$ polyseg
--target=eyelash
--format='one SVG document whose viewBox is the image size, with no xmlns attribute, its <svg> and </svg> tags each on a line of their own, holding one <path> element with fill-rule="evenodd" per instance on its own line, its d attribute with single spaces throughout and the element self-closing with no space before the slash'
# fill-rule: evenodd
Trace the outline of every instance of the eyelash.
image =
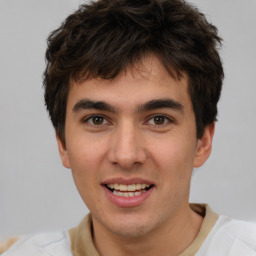
<svg viewBox="0 0 256 256">
<path fill-rule="evenodd" d="M 162 127 L 169 124 L 170 123 L 174 123 L 174 121 L 171 117 L 163 115 L 164 114 L 155 114 L 151 116 L 147 119 L 146 123 L 150 125 L 153 125 L 155 127 Z M 155 118 L 162 118 L 164 119 L 164 123 L 162 124 L 149 124 L 149 121 L 154 119 Z"/>
<path fill-rule="evenodd" d="M 97 125 L 98 124 L 94 124 L 90 122 L 90 119 L 93 123 L 93 118 L 99 118 L 103 119 L 103 122 L 111 123 L 102 115 L 91 115 L 87 117 L 86 117 L 83 119 L 82 120 L 83 123 L 87 123 L 92 126 L 97 127 L 101 127 L 99 126 L 105 125 L 105 123 Z"/>
<path fill-rule="evenodd" d="M 150 116 L 145 123 L 145 124 L 154 126 L 155 127 L 162 127 L 170 123 L 174 123 L 174 120 L 168 116 L 167 116 L 160 114 L 155 114 L 151 116 Z M 110 123 L 105 116 L 101 115 L 90 115 L 82 120 L 83 123 L 87 123 L 92 126 L 96 127 L 100 127 L 107 124 L 111 124 Z M 151 124 L 149 123 L 152 119 L 154 122 L 154 118 L 159 118 L 164 119 L 162 124 Z M 103 123 L 99 124 L 98 125 L 90 122 L 90 119 L 93 123 L 93 118 L 99 118 L 103 120 Z"/>
</svg>

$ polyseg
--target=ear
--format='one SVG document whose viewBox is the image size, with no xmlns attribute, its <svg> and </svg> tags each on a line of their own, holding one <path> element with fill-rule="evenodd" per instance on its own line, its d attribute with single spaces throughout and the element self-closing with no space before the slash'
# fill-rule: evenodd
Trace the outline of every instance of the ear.
<svg viewBox="0 0 256 256">
<path fill-rule="evenodd" d="M 202 166 L 206 160 L 207 160 L 210 155 L 212 147 L 212 143 L 215 127 L 215 123 L 213 123 L 205 127 L 205 130 L 203 135 L 199 140 L 198 138 L 197 144 L 196 153 L 194 161 L 194 167 L 196 168 Z"/>
<path fill-rule="evenodd" d="M 61 140 L 58 134 L 56 132 L 56 138 L 58 146 L 59 154 L 61 158 L 63 166 L 67 168 L 70 168 L 70 165 L 69 158 L 65 143 Z"/>
</svg>

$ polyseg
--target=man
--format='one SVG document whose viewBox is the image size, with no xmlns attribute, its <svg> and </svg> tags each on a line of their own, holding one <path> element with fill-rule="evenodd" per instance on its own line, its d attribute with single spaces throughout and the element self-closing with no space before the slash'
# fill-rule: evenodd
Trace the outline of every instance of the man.
<svg viewBox="0 0 256 256">
<path fill-rule="evenodd" d="M 217 49 L 221 42 L 215 27 L 206 21 L 205 17 L 194 8 L 180 0 L 153 1 L 103 0 L 83 6 L 76 12 L 68 17 L 62 25 L 49 36 L 46 55 L 47 67 L 44 74 L 45 102 L 55 129 L 61 159 L 64 166 L 71 169 L 78 190 L 90 213 L 78 227 L 65 232 L 39 234 L 21 239 L 12 246 L 4 255 L 93 255 L 199 255 L 256 255 L 256 225 L 248 224 L 215 214 L 207 205 L 189 205 L 190 180 L 194 167 L 200 167 L 210 155 L 217 111 L 217 105 L 220 95 L 223 77 L 223 69 Z"/>
</svg>

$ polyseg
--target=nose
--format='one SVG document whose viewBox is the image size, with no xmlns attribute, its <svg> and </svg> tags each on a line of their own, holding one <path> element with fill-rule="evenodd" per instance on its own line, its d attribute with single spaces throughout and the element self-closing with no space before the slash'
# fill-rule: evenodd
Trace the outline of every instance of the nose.
<svg viewBox="0 0 256 256">
<path fill-rule="evenodd" d="M 137 165 L 143 164 L 146 160 L 147 156 L 146 150 L 144 146 L 143 140 L 138 128 L 136 128 L 132 123 L 121 124 L 116 128 L 111 137 L 111 139 L 108 156 L 108 160 L 113 164 L 118 165 L 123 169 L 130 169 Z"/>
</svg>

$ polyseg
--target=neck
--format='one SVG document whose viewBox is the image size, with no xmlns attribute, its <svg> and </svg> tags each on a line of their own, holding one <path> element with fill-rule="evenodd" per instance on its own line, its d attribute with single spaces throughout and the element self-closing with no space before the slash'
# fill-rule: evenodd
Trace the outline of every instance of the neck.
<svg viewBox="0 0 256 256">
<path fill-rule="evenodd" d="M 203 218 L 190 209 L 189 205 L 187 205 L 186 209 L 182 209 L 174 216 L 172 216 L 171 220 L 165 223 L 157 229 L 152 231 L 149 233 L 139 237 L 121 237 L 103 228 L 97 221 L 93 220 L 94 232 L 94 243 L 101 256 L 117 256 L 140 255 L 161 255 L 176 256 L 183 252 L 195 239 L 200 229 L 203 219 Z"/>
</svg>

